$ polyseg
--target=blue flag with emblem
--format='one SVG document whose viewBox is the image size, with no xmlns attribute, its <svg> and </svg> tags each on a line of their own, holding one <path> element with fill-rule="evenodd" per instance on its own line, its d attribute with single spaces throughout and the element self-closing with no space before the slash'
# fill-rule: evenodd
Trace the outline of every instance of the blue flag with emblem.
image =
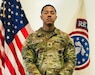
<svg viewBox="0 0 95 75">
<path fill-rule="evenodd" d="M 70 34 L 71 38 L 73 38 L 76 51 L 77 60 L 76 61 L 76 68 L 74 69 L 79 70 L 86 68 L 89 64 L 90 60 L 89 59 L 89 47 L 88 34 L 88 25 L 86 20 L 81 18 L 78 18 L 76 24 L 76 29 L 72 32 Z"/>
</svg>

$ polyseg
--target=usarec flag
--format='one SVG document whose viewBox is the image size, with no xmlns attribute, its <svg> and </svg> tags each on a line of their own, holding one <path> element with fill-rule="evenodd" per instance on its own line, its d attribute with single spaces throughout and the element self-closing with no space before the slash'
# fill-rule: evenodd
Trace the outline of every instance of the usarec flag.
<svg viewBox="0 0 95 75">
<path fill-rule="evenodd" d="M 88 26 L 88 24 L 86 18 L 85 8 L 84 5 L 85 5 L 84 0 L 79 0 L 79 7 L 74 17 L 72 22 L 74 22 L 72 24 L 76 26 L 73 26 L 72 30 L 73 29 L 69 34 L 72 39 L 73 39 L 75 47 L 76 53 L 76 58 L 77 56 L 76 61 L 75 74 L 73 75 L 89 75 L 89 65 L 90 61 L 89 54 L 90 50 L 89 41 Z"/>
<path fill-rule="evenodd" d="M 77 61 L 76 64 L 76 68 L 74 69 L 79 70 L 86 68 L 89 64 L 90 60 L 89 62 L 89 47 L 88 34 L 87 21 L 85 19 L 79 18 L 78 18 L 76 23 L 76 27 L 75 31 L 74 31 L 70 33 L 71 38 L 73 38 L 76 51 L 77 60 L 75 61 Z"/>
<path fill-rule="evenodd" d="M 0 75 L 25 75 L 25 72 L 22 59 L 21 50 L 22 52 L 22 47 L 24 44 L 25 40 L 28 36 L 29 34 L 33 32 L 33 31 L 29 23 L 23 10 L 19 0 L 3 0 L 0 10 Z"/>
</svg>

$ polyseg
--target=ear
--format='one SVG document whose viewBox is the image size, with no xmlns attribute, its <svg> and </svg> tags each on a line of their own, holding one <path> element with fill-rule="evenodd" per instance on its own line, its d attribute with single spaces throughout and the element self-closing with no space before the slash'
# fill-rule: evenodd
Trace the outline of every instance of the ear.
<svg viewBox="0 0 95 75">
<path fill-rule="evenodd" d="M 40 17 L 42 20 L 42 15 Z"/>
</svg>

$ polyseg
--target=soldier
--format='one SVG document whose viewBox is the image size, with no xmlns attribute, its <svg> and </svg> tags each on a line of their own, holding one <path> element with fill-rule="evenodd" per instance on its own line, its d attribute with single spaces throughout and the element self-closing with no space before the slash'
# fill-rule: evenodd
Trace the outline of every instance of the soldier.
<svg viewBox="0 0 95 75">
<path fill-rule="evenodd" d="M 49 4 L 47 5 L 46 5 L 42 8 L 41 12 L 41 16 L 40 16 L 43 22 L 43 27 L 39 28 L 38 30 L 31 34 L 29 36 L 26 40 L 26 44 L 23 48 L 22 54 L 26 70 L 27 74 L 26 75 L 55 75 L 72 75 L 74 70 L 76 59 L 75 54 L 75 50 L 74 45 L 71 39 L 68 34 L 60 30 L 54 26 L 54 23 L 57 17 L 56 14 L 57 13 L 55 7 Z"/>
</svg>

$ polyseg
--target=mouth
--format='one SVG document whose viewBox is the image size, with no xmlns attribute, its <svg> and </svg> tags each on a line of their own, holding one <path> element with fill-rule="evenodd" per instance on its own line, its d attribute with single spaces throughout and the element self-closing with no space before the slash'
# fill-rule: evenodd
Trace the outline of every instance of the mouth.
<svg viewBox="0 0 95 75">
<path fill-rule="evenodd" d="M 52 20 L 52 17 L 47 17 L 47 20 Z"/>
<path fill-rule="evenodd" d="M 52 19 L 50 18 L 47 19 L 48 22 L 52 22 Z"/>
</svg>

